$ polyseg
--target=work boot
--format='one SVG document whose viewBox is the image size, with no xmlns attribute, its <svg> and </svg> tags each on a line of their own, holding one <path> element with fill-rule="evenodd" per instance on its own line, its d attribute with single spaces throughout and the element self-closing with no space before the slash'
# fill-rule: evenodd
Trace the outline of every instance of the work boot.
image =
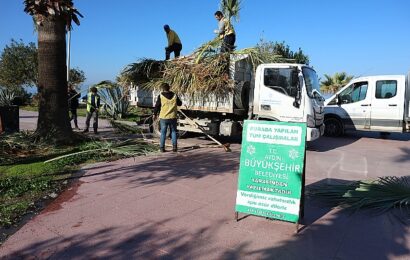
<svg viewBox="0 0 410 260">
<path fill-rule="evenodd" d="M 172 150 L 173 152 L 177 152 L 177 146 L 174 146 Z"/>
<path fill-rule="evenodd" d="M 165 149 L 164 148 L 160 148 L 160 152 L 163 153 L 165 152 Z"/>
</svg>

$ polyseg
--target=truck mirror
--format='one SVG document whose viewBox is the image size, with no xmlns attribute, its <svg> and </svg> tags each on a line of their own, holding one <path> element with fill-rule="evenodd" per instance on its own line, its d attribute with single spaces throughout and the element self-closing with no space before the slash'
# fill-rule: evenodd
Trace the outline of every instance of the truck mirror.
<svg viewBox="0 0 410 260">
<path fill-rule="evenodd" d="M 336 97 L 336 102 L 338 106 L 339 104 L 339 107 L 342 103 L 342 100 L 340 94 L 337 94 Z"/>
<path fill-rule="evenodd" d="M 299 79 L 299 75 L 297 74 L 299 74 L 297 69 L 293 69 L 295 70 L 292 70 L 291 75 L 291 86 L 298 86 Z"/>
<path fill-rule="evenodd" d="M 299 108 L 300 106 L 300 105 L 299 101 L 295 99 L 294 103 L 293 101 L 293 105 L 295 108 Z"/>
</svg>

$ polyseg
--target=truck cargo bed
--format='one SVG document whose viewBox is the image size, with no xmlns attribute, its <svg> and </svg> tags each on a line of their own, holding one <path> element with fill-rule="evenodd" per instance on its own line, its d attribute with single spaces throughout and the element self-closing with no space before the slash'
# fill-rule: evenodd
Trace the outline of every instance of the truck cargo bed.
<svg viewBox="0 0 410 260">
<path fill-rule="evenodd" d="M 236 108 L 242 109 L 241 107 L 235 106 L 235 95 L 241 95 L 240 91 L 244 91 L 241 89 L 235 91 L 235 93 L 230 93 L 223 97 L 218 97 L 215 95 L 210 95 L 204 96 L 199 93 L 194 96 L 178 95 L 182 101 L 184 109 L 196 111 L 226 113 L 234 113 Z M 237 82 L 250 82 L 252 78 L 252 67 L 246 55 L 231 55 L 230 74 L 230 78 L 234 80 L 236 89 L 242 86 Z M 160 90 L 153 90 L 155 91 L 146 90 L 136 87 L 134 91 L 136 98 L 131 98 L 138 107 L 154 107 L 157 98 L 160 93 Z"/>
</svg>

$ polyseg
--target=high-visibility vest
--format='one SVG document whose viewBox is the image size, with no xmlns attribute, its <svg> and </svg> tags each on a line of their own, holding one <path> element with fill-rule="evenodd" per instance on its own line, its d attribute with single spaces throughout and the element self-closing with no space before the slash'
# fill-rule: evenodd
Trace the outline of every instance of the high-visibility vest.
<svg viewBox="0 0 410 260">
<path fill-rule="evenodd" d="M 168 34 L 167 32 L 168 46 L 174 45 L 172 44 L 176 43 L 181 44 L 181 42 L 179 37 L 175 31 L 171 30 L 170 30 Z"/>
<path fill-rule="evenodd" d="M 225 18 L 222 18 L 224 22 L 224 26 L 223 30 L 224 32 L 221 36 L 220 34 L 220 38 L 224 38 L 223 37 L 231 34 L 235 34 L 235 32 L 233 27 L 229 19 L 228 19 L 224 17 Z"/>
<path fill-rule="evenodd" d="M 159 114 L 159 118 L 162 119 L 173 119 L 177 118 L 177 96 L 175 93 L 174 95 L 171 99 L 167 99 L 166 97 L 161 94 L 160 95 L 161 105 L 161 109 Z"/>
<path fill-rule="evenodd" d="M 87 112 L 91 112 L 92 107 L 94 109 L 98 109 L 96 108 L 98 107 L 94 107 L 91 105 L 92 99 L 93 94 L 95 98 L 94 102 L 95 100 L 95 105 L 97 106 L 98 102 L 99 104 L 99 99 L 100 99 L 99 95 L 95 94 L 94 94 L 90 92 L 89 94 L 88 92 L 87 99 Z"/>
</svg>

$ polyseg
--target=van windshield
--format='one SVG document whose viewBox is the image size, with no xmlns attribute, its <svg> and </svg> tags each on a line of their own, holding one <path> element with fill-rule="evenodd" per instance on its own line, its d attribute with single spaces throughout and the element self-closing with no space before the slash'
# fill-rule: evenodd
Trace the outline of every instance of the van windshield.
<svg viewBox="0 0 410 260">
<path fill-rule="evenodd" d="M 303 67 L 302 70 L 306 86 L 308 96 L 312 98 L 314 97 L 314 90 L 315 90 L 320 93 L 320 86 L 318 78 L 316 72 L 310 68 L 306 67 Z"/>
</svg>

